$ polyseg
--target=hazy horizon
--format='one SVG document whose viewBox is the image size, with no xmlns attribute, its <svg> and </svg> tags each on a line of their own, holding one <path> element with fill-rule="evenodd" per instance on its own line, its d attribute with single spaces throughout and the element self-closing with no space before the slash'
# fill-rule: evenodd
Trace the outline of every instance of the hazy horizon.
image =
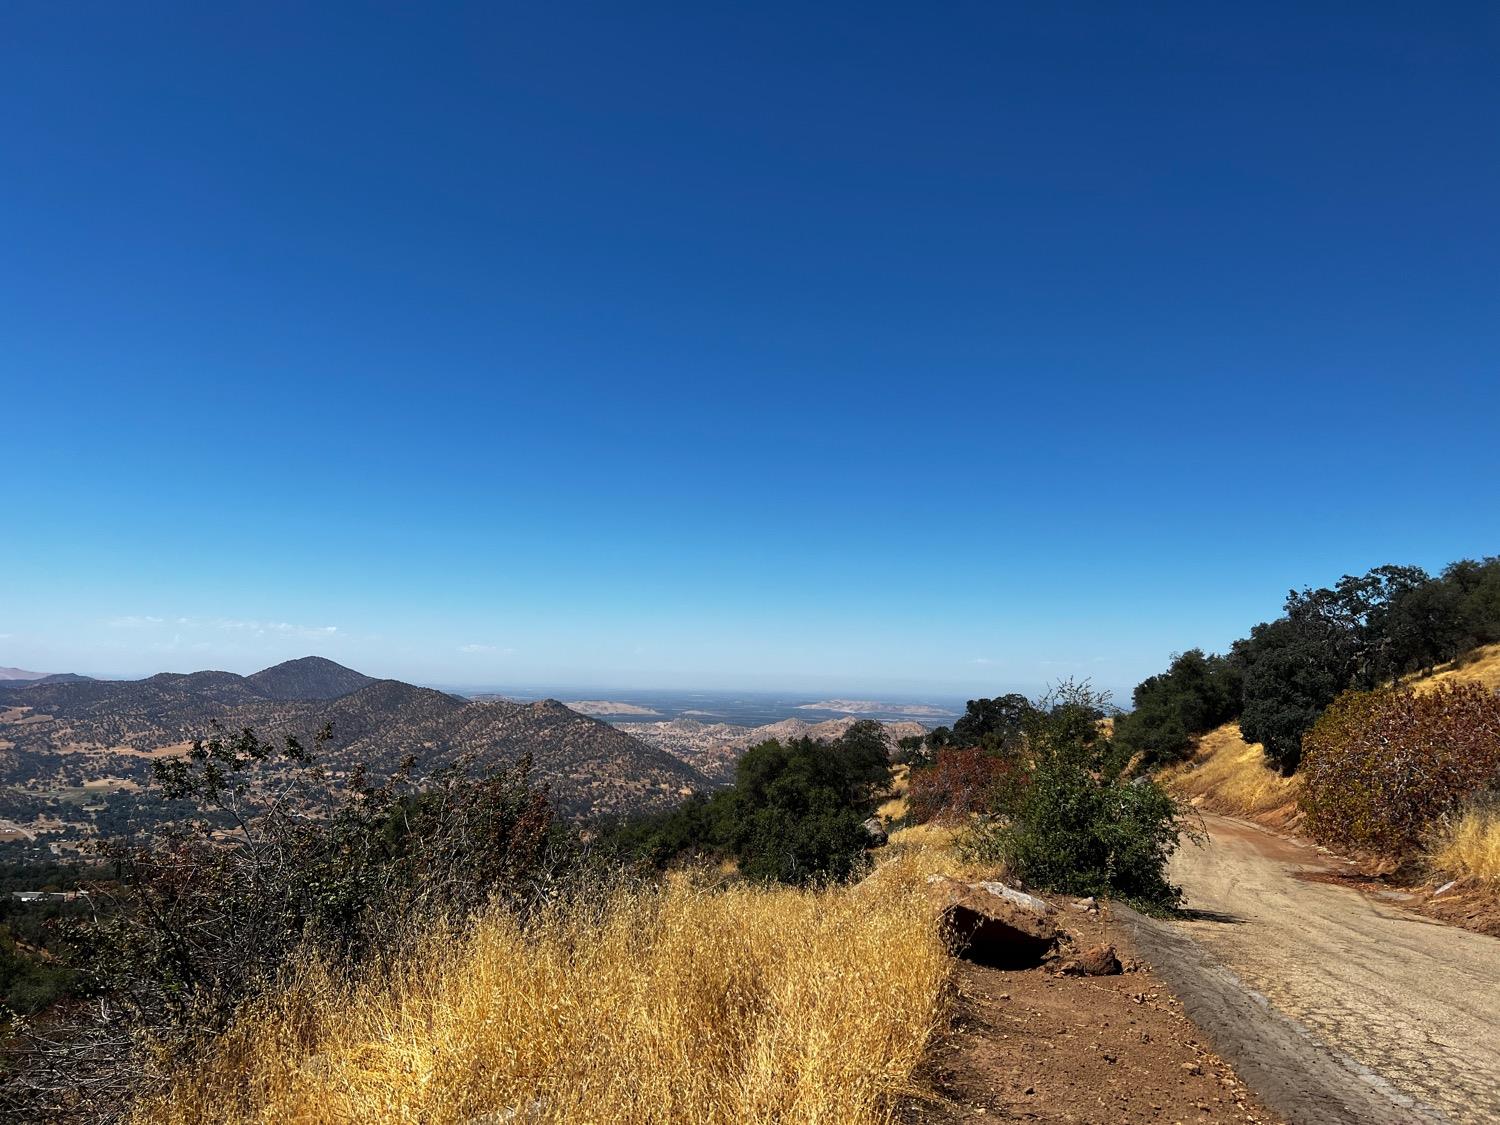
<svg viewBox="0 0 1500 1125">
<path fill-rule="evenodd" d="M 855 684 L 831 675 L 825 682 L 809 680 L 800 685 L 779 682 L 770 676 L 720 684 L 683 682 L 677 684 L 658 682 L 618 680 L 536 680 L 518 679 L 506 681 L 425 679 L 355 665 L 345 665 L 377 679 L 395 679 L 462 693 L 514 694 L 529 697 L 618 699 L 635 695 L 671 695 L 685 697 L 700 693 L 724 698 L 738 692 L 755 696 L 783 696 L 811 700 L 874 700 L 905 703 L 958 703 L 977 694 L 914 681 L 871 681 Z M 38 668 L 0 658 L 0 667 L 44 674 L 74 673 L 102 680 L 136 680 L 162 673 L 177 674 L 206 671 L 222 671 L 247 676 L 272 665 L 255 663 L 233 667 L 216 665 L 164 666 L 145 672 L 76 668 Z M 994 695 L 1016 690 L 1038 695 L 1051 681 L 1028 684 L 985 686 L 984 694 Z M 332 659 L 322 652 L 303 652 L 283 660 L 317 657 Z"/>
</svg>

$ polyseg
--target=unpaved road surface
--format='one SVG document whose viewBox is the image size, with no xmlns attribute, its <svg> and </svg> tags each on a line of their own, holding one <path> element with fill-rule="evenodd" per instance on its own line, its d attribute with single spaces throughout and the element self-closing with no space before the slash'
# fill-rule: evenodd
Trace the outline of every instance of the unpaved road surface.
<svg viewBox="0 0 1500 1125">
<path fill-rule="evenodd" d="M 1228 818 L 1206 817 L 1209 840 L 1201 847 L 1185 844 L 1173 861 L 1172 878 L 1182 886 L 1195 920 L 1167 924 L 1136 921 L 1141 944 L 1182 998 L 1190 1015 L 1215 1037 L 1221 1050 L 1271 1106 L 1295 1122 L 1500 1122 L 1500 940 L 1443 925 L 1341 886 L 1298 878 L 1299 874 L 1332 870 L 1340 863 L 1311 847 Z"/>
</svg>

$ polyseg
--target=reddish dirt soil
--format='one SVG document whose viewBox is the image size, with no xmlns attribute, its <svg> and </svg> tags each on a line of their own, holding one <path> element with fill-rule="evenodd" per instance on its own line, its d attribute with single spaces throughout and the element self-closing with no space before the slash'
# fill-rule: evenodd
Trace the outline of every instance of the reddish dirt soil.
<svg viewBox="0 0 1500 1125">
<path fill-rule="evenodd" d="M 955 978 L 950 1024 L 933 1045 L 916 1080 L 920 1091 L 901 1106 L 897 1120 L 904 1125 L 949 1125 L 958 1121 L 1009 1120 L 1056 1123 L 1280 1122 L 1258 1103 L 1228 1065 L 1211 1052 L 1166 986 L 1150 969 L 1133 965 L 1118 931 L 1096 918 L 1076 914 L 1064 920 L 1081 947 L 1105 940 L 1118 944 L 1130 972 L 1108 977 L 1059 976 L 1043 968 L 1007 971 L 961 962 Z"/>
</svg>

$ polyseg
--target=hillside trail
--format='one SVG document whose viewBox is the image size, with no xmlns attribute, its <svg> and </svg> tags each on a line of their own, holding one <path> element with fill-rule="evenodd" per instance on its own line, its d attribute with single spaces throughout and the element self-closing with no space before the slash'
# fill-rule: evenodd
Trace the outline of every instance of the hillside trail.
<svg viewBox="0 0 1500 1125">
<path fill-rule="evenodd" d="M 1296 1125 L 1327 1122 L 1500 1122 L 1500 944 L 1495 939 L 1438 923 L 1343 886 L 1315 880 L 1318 875 L 1337 871 L 1341 862 L 1308 845 L 1226 817 L 1206 815 L 1207 841 L 1197 846 L 1186 842 L 1173 859 L 1170 876 L 1183 887 L 1189 919 L 1168 924 L 1130 916 L 1137 946 L 1168 980 L 1188 1011 L 1259 1095 Z"/>
</svg>

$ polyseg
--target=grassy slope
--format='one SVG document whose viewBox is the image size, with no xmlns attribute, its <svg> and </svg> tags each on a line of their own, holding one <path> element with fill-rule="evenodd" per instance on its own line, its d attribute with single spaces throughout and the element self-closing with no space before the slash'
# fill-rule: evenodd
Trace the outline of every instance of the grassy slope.
<svg viewBox="0 0 1500 1125">
<path fill-rule="evenodd" d="M 935 929 L 923 877 L 931 868 L 922 848 L 903 848 L 860 885 L 816 891 L 711 885 L 687 876 L 614 894 L 582 909 L 550 916 L 526 937 L 501 913 L 485 920 L 471 937 L 453 943 L 436 934 L 394 981 L 338 986 L 312 969 L 272 1004 L 252 1013 L 168 1094 L 137 1115 L 142 1122 L 260 1121 L 355 1122 L 384 1120 L 636 1123 L 645 1121 L 723 1123 L 754 1121 L 867 1125 L 888 1121 L 893 1097 L 904 1089 L 938 1020 L 950 961 Z"/>
<path fill-rule="evenodd" d="M 1162 770 L 1161 781 L 1174 794 L 1213 811 L 1251 818 L 1264 823 L 1290 827 L 1301 817 L 1296 803 L 1300 785 L 1297 778 L 1286 778 L 1266 766 L 1262 746 L 1244 741 L 1237 723 L 1229 723 L 1201 736 L 1193 756 L 1185 762 Z"/>
<path fill-rule="evenodd" d="M 1407 682 L 1417 691 L 1427 690 L 1442 684 L 1478 683 L 1494 691 L 1500 692 L 1500 644 L 1493 644 L 1476 649 L 1425 677 L 1415 677 Z"/>
<path fill-rule="evenodd" d="M 1174 793 L 1214 811 L 1240 816 L 1281 827 L 1294 828 L 1301 817 L 1297 807 L 1298 780 L 1282 778 L 1277 772 L 1266 767 L 1260 745 L 1246 743 L 1233 722 L 1200 737 L 1195 753 L 1187 762 L 1164 770 L 1160 778 Z M 1469 876 L 1491 880 L 1500 879 L 1500 810 L 1475 806 L 1439 829 L 1429 859 L 1436 870 L 1457 877 Z M 1441 684 L 1477 683 L 1500 692 L 1500 644 L 1482 647 L 1429 675 L 1410 678 L 1406 684 L 1419 692 Z"/>
</svg>

